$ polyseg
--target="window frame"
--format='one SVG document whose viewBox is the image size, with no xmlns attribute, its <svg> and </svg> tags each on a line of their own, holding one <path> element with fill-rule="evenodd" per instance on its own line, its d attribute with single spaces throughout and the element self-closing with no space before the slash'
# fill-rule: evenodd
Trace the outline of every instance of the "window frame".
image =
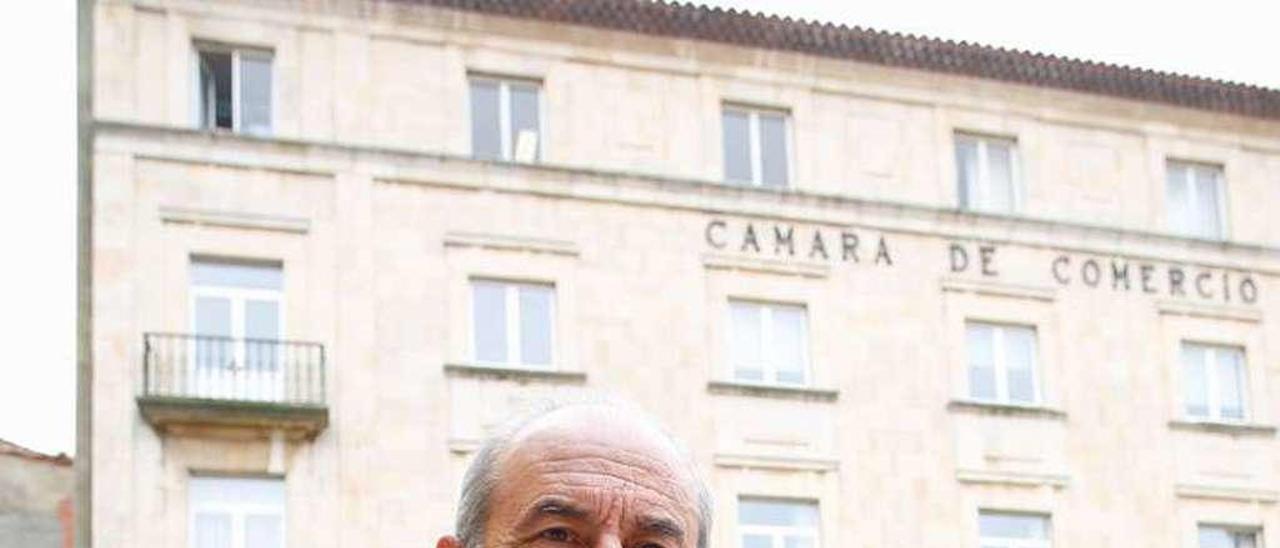
<svg viewBox="0 0 1280 548">
<path fill-rule="evenodd" d="M 737 548 L 744 548 L 744 537 L 748 535 L 767 536 L 770 540 L 771 548 L 786 548 L 785 538 L 805 537 L 811 540 L 813 548 L 821 548 L 822 542 L 821 502 L 817 500 L 803 499 L 794 499 L 760 496 L 739 496 L 736 502 L 739 509 L 745 501 L 753 501 L 810 506 L 814 508 L 818 521 L 813 527 L 744 524 L 740 516 L 736 521 L 738 532 L 736 536 L 736 542 Z"/>
<path fill-rule="evenodd" d="M 1253 548 L 1265 548 L 1265 540 L 1263 536 L 1263 528 L 1258 526 L 1251 526 L 1235 525 L 1216 523 L 1198 523 L 1196 528 L 1197 536 L 1196 546 L 1201 547 L 1199 538 L 1204 529 L 1214 529 L 1222 531 L 1234 537 L 1242 534 L 1253 535 Z"/>
<path fill-rule="evenodd" d="M 468 72 L 467 77 L 467 104 L 469 148 L 469 154 L 473 158 L 495 161 L 538 164 L 543 162 L 547 139 L 547 106 L 543 80 L 531 77 L 509 76 L 474 72 Z M 529 162 L 522 162 L 515 158 L 514 142 L 512 133 L 511 110 L 511 95 L 510 90 L 512 85 L 529 85 L 537 90 L 538 118 L 538 141 L 534 156 Z M 498 85 L 498 107 L 500 158 L 481 158 L 475 151 L 474 119 L 472 118 L 475 106 L 471 87 L 474 82 L 486 82 Z"/>
<path fill-rule="evenodd" d="M 1051 548 L 1053 544 L 1053 523 L 1051 514 L 1028 511 L 1015 511 L 983 508 L 978 511 L 978 545 L 982 548 Z M 1034 539 L 999 537 L 985 537 L 981 530 L 981 520 L 984 515 L 1014 516 L 1044 520 L 1045 539 Z"/>
<path fill-rule="evenodd" d="M 470 334 L 468 343 L 469 347 L 469 359 L 474 363 L 482 366 L 524 370 L 553 371 L 559 368 L 558 361 L 561 357 L 557 342 L 559 334 L 558 319 L 559 300 L 557 286 L 554 282 L 474 276 L 467 279 L 469 301 L 468 314 Z M 480 359 L 477 344 L 475 287 L 477 283 L 484 283 L 502 285 L 504 294 L 504 322 L 506 334 L 505 349 L 507 359 L 504 363 Z M 524 363 L 522 353 L 521 345 L 522 326 L 520 318 L 519 291 L 520 287 L 542 287 L 550 290 L 548 317 L 550 322 L 548 333 L 549 359 L 546 365 Z"/>
<path fill-rule="evenodd" d="M 1040 341 L 1040 331 L 1037 325 L 968 318 L 964 322 L 966 398 L 970 401 L 988 404 L 1015 407 L 1045 407 Z M 1008 366 L 1005 357 L 1006 348 L 1004 344 L 1005 332 L 1011 329 L 1025 329 L 1031 332 L 1034 345 L 1030 364 L 1033 398 L 1031 402 L 1016 402 L 1011 399 L 1008 386 Z M 994 329 L 991 342 L 992 350 L 992 367 L 995 378 L 995 398 L 981 398 L 974 395 L 971 373 L 973 366 L 973 361 L 968 343 L 970 328 L 976 324 Z"/>
<path fill-rule="evenodd" d="M 732 102 L 722 102 L 720 111 L 721 147 L 721 160 L 722 180 L 729 185 L 761 188 L 794 189 L 795 163 L 793 156 L 792 115 L 789 109 L 778 107 L 771 107 Z M 731 112 L 745 114 L 748 119 L 748 137 L 751 175 L 751 180 L 730 179 L 725 164 L 727 160 L 724 156 L 724 116 Z M 763 158 L 761 140 L 760 118 L 762 114 L 779 115 L 783 121 L 783 156 L 786 162 L 786 179 L 781 186 L 775 187 L 764 183 L 763 176 Z"/>
<path fill-rule="evenodd" d="M 1001 214 L 1017 214 L 1023 211 L 1026 199 L 1026 193 L 1019 140 L 1016 136 L 996 135 L 960 130 L 953 131 L 952 162 L 955 167 L 955 187 L 957 191 L 957 205 L 960 210 L 973 212 Z M 966 141 L 975 143 L 977 171 L 973 185 L 981 187 L 984 193 L 989 195 L 991 186 L 990 180 L 989 149 L 990 143 L 997 142 L 1007 143 L 1010 151 L 1010 186 L 1011 202 L 1008 210 L 995 209 L 986 204 L 975 205 L 975 188 L 963 188 L 959 163 L 957 159 L 960 144 Z"/>
<path fill-rule="evenodd" d="M 1237 345 L 1188 339 L 1184 339 L 1180 343 L 1178 350 L 1178 367 L 1182 385 L 1180 413 L 1185 420 L 1204 423 L 1223 424 L 1246 424 L 1251 420 L 1250 397 L 1250 374 L 1247 349 L 1242 345 Z M 1218 354 L 1222 351 L 1238 352 L 1240 359 L 1240 396 L 1241 418 L 1223 417 L 1219 378 L 1221 369 Z M 1205 372 L 1205 390 L 1207 412 L 1207 416 L 1198 416 L 1188 413 L 1186 395 L 1188 380 L 1186 374 L 1185 352 L 1188 346 L 1200 347 L 1205 353 L 1205 361 L 1201 363 Z"/>
<path fill-rule="evenodd" d="M 288 502 L 287 485 L 284 477 L 216 476 L 193 476 L 188 479 L 187 538 L 186 547 L 197 548 L 197 515 L 203 510 L 212 510 L 232 515 L 231 530 L 231 548 L 245 548 L 244 524 L 248 516 L 274 516 L 279 517 L 281 548 L 289 546 L 288 535 Z M 222 502 L 195 502 L 192 483 L 218 481 L 233 482 L 238 481 L 270 481 L 278 483 L 284 498 L 279 506 L 261 503 L 248 503 L 241 500 L 234 503 Z"/>
<path fill-rule="evenodd" d="M 198 300 L 203 297 L 208 298 L 223 298 L 229 300 L 231 320 L 229 337 L 233 342 L 235 366 L 241 368 L 246 366 L 245 326 L 246 322 L 245 308 L 248 301 L 269 301 L 276 305 L 278 324 L 275 342 L 283 342 L 287 331 L 283 264 L 271 262 L 213 258 L 205 257 L 192 257 L 188 262 L 188 269 L 194 268 L 197 263 L 250 266 L 278 269 L 282 283 L 280 289 L 247 288 L 228 285 L 197 284 L 188 278 L 187 284 L 188 302 L 188 327 L 190 333 L 197 336 L 201 335 L 196 329 Z M 276 351 L 279 352 L 280 345 L 275 345 Z"/>
<path fill-rule="evenodd" d="M 1228 239 L 1229 231 L 1225 168 L 1224 164 L 1167 157 L 1165 163 L 1164 190 L 1166 215 L 1166 225 L 1169 230 L 1178 236 L 1216 241 L 1224 241 Z M 1175 167 L 1185 171 L 1180 183 L 1184 185 L 1190 203 L 1183 210 L 1198 211 L 1199 199 L 1198 185 L 1195 173 L 1200 169 L 1210 169 L 1213 173 L 1213 180 L 1217 203 L 1217 223 L 1213 228 L 1214 234 L 1208 236 L 1188 231 L 1176 226 L 1172 217 L 1174 209 L 1169 199 L 1169 186 Z"/>
<path fill-rule="evenodd" d="M 278 83 L 276 58 L 275 53 L 271 48 L 196 40 L 192 44 L 193 70 L 193 121 L 195 126 L 205 131 L 229 131 L 240 134 L 267 136 L 275 134 Z M 245 56 L 264 58 L 269 61 L 271 86 L 268 128 L 265 133 L 248 133 L 243 130 L 242 122 L 241 75 L 241 59 Z M 204 117 L 209 111 L 210 106 L 206 104 L 205 92 L 201 85 L 201 55 L 206 52 L 230 54 L 232 59 L 231 74 L 232 105 L 232 128 L 218 128 L 216 124 L 209 126 L 204 125 Z"/>
<path fill-rule="evenodd" d="M 809 316 L 809 307 L 802 303 L 770 301 L 756 299 L 729 297 L 725 313 L 727 317 L 728 335 L 726 342 L 729 367 L 729 377 L 732 382 L 765 386 L 802 388 L 814 386 L 814 382 L 811 361 L 811 340 Z M 740 379 L 738 375 L 739 367 L 734 361 L 734 332 L 735 326 L 733 310 L 735 304 L 752 305 L 760 311 L 758 315 L 760 323 L 760 350 L 763 355 L 769 355 L 772 349 L 773 313 L 775 308 L 798 308 L 802 313 L 803 340 L 800 346 L 800 363 L 803 379 L 797 383 L 782 382 L 778 380 L 778 364 L 762 360 L 762 378 L 757 381 Z"/>
</svg>

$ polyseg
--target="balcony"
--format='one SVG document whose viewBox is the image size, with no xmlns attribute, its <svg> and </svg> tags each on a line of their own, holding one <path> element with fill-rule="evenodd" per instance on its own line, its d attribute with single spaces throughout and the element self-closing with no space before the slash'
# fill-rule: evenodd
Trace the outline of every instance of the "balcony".
<svg viewBox="0 0 1280 548">
<path fill-rule="evenodd" d="M 325 347 L 316 343 L 148 332 L 144 336 L 143 383 L 137 402 L 143 418 L 159 432 L 177 435 L 246 437 L 259 438 L 281 433 L 289 440 L 313 439 L 328 425 L 328 409 L 325 397 Z"/>
</svg>

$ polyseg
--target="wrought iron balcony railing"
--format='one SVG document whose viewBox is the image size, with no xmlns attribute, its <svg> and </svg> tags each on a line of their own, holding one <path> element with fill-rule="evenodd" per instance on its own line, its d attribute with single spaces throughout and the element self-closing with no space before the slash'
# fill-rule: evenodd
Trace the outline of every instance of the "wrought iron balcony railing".
<svg viewBox="0 0 1280 548">
<path fill-rule="evenodd" d="M 319 406 L 325 405 L 325 348 L 317 343 L 262 339 L 234 339 L 226 337 L 163 333 L 149 333 L 144 336 L 144 379 L 142 395 L 146 397 L 180 398 L 206 400 L 223 400 Z"/>
</svg>

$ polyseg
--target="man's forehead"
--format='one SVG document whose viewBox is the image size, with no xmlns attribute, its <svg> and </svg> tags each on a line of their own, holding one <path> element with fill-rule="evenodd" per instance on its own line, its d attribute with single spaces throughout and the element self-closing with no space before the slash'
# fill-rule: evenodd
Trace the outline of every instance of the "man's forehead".
<svg viewBox="0 0 1280 548">
<path fill-rule="evenodd" d="M 538 436 L 528 440 L 508 459 L 496 496 L 498 505 L 505 506 L 516 523 L 531 526 L 540 519 L 551 515 L 579 520 L 589 523 L 614 523 L 624 531 L 641 531 L 682 538 L 698 529 L 696 494 L 678 467 L 650 455 L 624 450 L 605 444 L 578 441 L 567 443 L 549 436 Z"/>
<path fill-rule="evenodd" d="M 699 484 L 694 470 L 674 441 L 641 415 L 607 406 L 586 405 L 559 409 L 536 418 L 511 433 L 496 456 L 494 467 L 498 481 L 492 494 L 489 526 L 498 530 L 514 527 L 518 530 L 534 527 L 546 515 L 573 516 L 590 523 L 612 523 L 638 534 L 656 534 L 683 538 L 682 545 L 694 545 L 693 539 L 701 534 Z"/>
<path fill-rule="evenodd" d="M 568 443 L 584 443 L 596 446 L 611 446 L 621 450 L 651 455 L 677 466 L 683 465 L 683 458 L 670 438 L 650 422 L 635 412 L 604 405 L 579 405 L 556 410 L 534 419 L 520 428 L 511 438 L 506 452 L 513 453 L 525 448 Z"/>
<path fill-rule="evenodd" d="M 512 440 L 499 464 L 499 468 L 509 476 L 524 476 L 521 480 L 534 480 L 527 475 L 541 473 L 561 476 L 577 473 L 617 474 L 620 467 L 623 475 L 638 483 L 672 492 L 667 495 L 686 500 L 693 496 L 694 477 L 679 452 L 664 434 L 636 417 L 608 408 L 584 407 L 554 412 L 527 425 Z"/>
</svg>

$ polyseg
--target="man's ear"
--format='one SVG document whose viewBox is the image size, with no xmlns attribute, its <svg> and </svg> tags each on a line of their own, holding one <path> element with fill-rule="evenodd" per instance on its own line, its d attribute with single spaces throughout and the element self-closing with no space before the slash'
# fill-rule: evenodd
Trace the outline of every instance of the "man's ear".
<svg viewBox="0 0 1280 548">
<path fill-rule="evenodd" d="M 447 535 L 440 538 L 437 543 L 436 548 L 462 548 L 461 542 L 455 537 L 451 535 Z"/>
</svg>

